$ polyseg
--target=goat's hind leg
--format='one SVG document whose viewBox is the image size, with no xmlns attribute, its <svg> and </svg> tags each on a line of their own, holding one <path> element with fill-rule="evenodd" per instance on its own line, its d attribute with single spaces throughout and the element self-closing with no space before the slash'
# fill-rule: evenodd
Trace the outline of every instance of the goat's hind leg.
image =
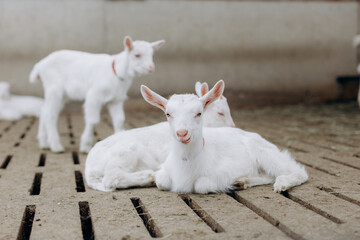
<svg viewBox="0 0 360 240">
<path fill-rule="evenodd" d="M 280 192 L 285 191 L 293 187 L 301 184 L 307 181 L 308 177 L 307 173 L 303 166 L 296 162 L 287 151 L 281 151 L 274 148 L 265 156 L 259 157 L 259 164 L 261 168 L 264 172 L 264 174 L 275 177 L 274 190 L 276 192 Z"/>
<path fill-rule="evenodd" d="M 132 187 L 146 187 L 155 186 L 155 172 L 152 170 L 144 170 L 136 172 L 126 172 L 121 169 L 112 169 L 104 173 L 105 174 L 102 182 L 103 184 L 105 189 L 110 189 L 113 191 L 116 189 L 122 189 Z"/>
<path fill-rule="evenodd" d="M 279 193 L 287 190 L 291 188 L 292 187 L 299 185 L 303 183 L 307 180 L 308 176 L 301 173 L 293 173 L 291 174 L 285 175 L 281 175 L 277 177 L 274 186 L 274 191 Z"/>
<path fill-rule="evenodd" d="M 256 176 L 252 177 L 241 177 L 236 179 L 233 185 L 233 189 L 236 190 L 245 189 L 256 186 L 263 185 L 273 184 L 275 180 L 275 178 L 274 177 L 264 176 Z"/>
</svg>

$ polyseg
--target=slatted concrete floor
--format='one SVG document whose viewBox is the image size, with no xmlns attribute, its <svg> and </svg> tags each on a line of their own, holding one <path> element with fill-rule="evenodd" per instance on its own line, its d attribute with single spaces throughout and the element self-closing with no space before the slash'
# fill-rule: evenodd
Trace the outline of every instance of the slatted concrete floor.
<svg viewBox="0 0 360 240">
<path fill-rule="evenodd" d="M 51 239 L 149 239 L 159 237 L 176 239 L 360 239 L 360 111 L 354 103 L 309 106 L 293 106 L 252 110 L 233 110 L 233 116 L 238 127 L 251 131 L 256 131 L 282 148 L 288 148 L 300 163 L 305 165 L 310 177 L 308 182 L 282 195 L 273 192 L 271 186 L 262 186 L 226 194 L 196 195 L 180 195 L 151 188 L 122 190 L 112 193 L 104 193 L 89 189 L 83 181 L 84 164 L 86 156 L 77 153 L 79 139 L 83 126 L 82 114 L 63 114 L 59 121 L 59 128 L 66 153 L 56 154 L 39 150 L 36 143 L 37 120 L 29 118 L 14 122 L 0 122 L 0 239 Z M 162 114 L 154 109 L 154 112 L 128 112 L 126 128 L 148 125 L 163 120 Z M 102 139 L 113 132 L 106 114 L 94 133 L 97 140 Z"/>
</svg>

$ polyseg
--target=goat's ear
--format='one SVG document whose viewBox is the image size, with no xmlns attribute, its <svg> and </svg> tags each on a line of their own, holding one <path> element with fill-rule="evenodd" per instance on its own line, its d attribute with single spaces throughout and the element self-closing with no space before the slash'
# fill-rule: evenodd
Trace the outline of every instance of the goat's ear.
<svg viewBox="0 0 360 240">
<path fill-rule="evenodd" d="M 196 82 L 195 87 L 196 94 L 200 97 L 204 96 L 208 91 L 209 90 L 208 85 L 206 82 L 202 83 L 198 82 Z"/>
<path fill-rule="evenodd" d="M 150 89 L 144 85 L 141 85 L 141 93 L 144 99 L 150 104 L 159 108 L 165 112 L 166 108 L 166 105 L 168 100 L 158 94 L 154 92 Z"/>
<path fill-rule="evenodd" d="M 200 97 L 202 96 L 201 93 L 201 89 L 202 85 L 198 80 L 195 85 L 195 91 L 199 98 Z"/>
<path fill-rule="evenodd" d="M 130 36 L 125 36 L 124 41 L 124 45 L 125 49 L 128 49 L 126 50 L 131 51 L 133 48 L 133 42 Z"/>
<path fill-rule="evenodd" d="M 204 109 L 211 103 L 218 99 L 223 93 L 225 84 L 223 80 L 219 80 L 211 90 L 204 95 L 204 96 L 200 98 L 203 104 Z"/>
<path fill-rule="evenodd" d="M 201 96 L 203 96 L 209 91 L 209 87 L 207 83 L 205 81 L 203 84 L 202 82 L 201 89 Z"/>
<path fill-rule="evenodd" d="M 154 51 L 158 50 L 162 47 L 165 42 L 165 40 L 160 40 L 158 41 L 152 42 L 151 45 L 154 50 Z"/>
</svg>

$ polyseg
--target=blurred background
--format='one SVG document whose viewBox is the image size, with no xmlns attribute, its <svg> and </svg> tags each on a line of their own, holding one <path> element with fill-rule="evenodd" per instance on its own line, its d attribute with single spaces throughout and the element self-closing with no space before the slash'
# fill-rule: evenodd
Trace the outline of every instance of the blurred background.
<svg viewBox="0 0 360 240">
<path fill-rule="evenodd" d="M 18 94 L 42 96 L 43 92 L 41 83 L 32 86 L 28 81 L 28 76 L 35 63 L 55 50 L 70 49 L 96 53 L 116 54 L 123 50 L 122 40 L 125 35 L 130 35 L 133 39 L 151 41 L 166 39 L 166 44 L 155 55 L 156 70 L 154 74 L 135 79 L 129 93 L 129 97 L 140 98 L 139 85 L 144 84 L 165 95 L 173 93 L 194 92 L 194 82 L 199 81 L 207 81 L 211 85 L 220 79 L 224 79 L 226 84 L 226 94 L 231 105 L 245 106 L 307 102 L 320 102 L 344 98 L 344 85 L 337 82 L 339 77 L 356 75 L 357 57 L 356 50 L 352 45 L 353 38 L 359 31 L 359 3 L 355 1 L 200 1 L 155 0 L 133 1 L 83 0 L 0 0 L 0 81 L 12 82 L 12 93 Z M 349 98 L 356 98 L 358 80 L 347 88 L 351 93 Z"/>
</svg>

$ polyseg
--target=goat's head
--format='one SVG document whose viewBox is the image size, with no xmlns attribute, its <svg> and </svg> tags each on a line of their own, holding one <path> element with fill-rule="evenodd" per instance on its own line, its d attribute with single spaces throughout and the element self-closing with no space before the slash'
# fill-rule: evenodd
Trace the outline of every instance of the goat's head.
<svg viewBox="0 0 360 240">
<path fill-rule="evenodd" d="M 124 44 L 125 50 L 128 54 L 128 69 L 134 74 L 142 75 L 151 73 L 155 71 L 155 66 L 153 61 L 153 57 L 154 51 L 159 50 L 165 42 L 164 40 L 154 41 L 156 42 L 138 41 L 133 41 L 128 35 L 124 39 Z"/>
<path fill-rule="evenodd" d="M 224 84 L 223 80 L 219 80 L 212 89 L 203 96 L 199 97 L 193 94 L 175 94 L 168 100 L 143 85 L 141 87 L 141 91 L 142 95 L 146 101 L 164 111 L 167 117 L 173 136 L 180 142 L 187 144 L 193 140 L 201 140 L 202 134 L 203 114 L 210 104 L 216 100 L 222 95 L 224 88 Z"/>
<path fill-rule="evenodd" d="M 233 121 L 228 103 L 227 104 L 227 99 L 222 94 L 213 104 L 209 105 L 207 110 L 205 112 L 203 118 L 204 126 L 209 127 L 235 127 L 234 121 Z M 208 84 L 205 81 L 204 83 L 196 82 L 195 86 L 195 90 L 198 96 L 201 97 L 205 95 L 209 90 Z"/>
<path fill-rule="evenodd" d="M 7 82 L 0 82 L 0 98 L 4 100 L 9 99 L 10 97 L 10 84 Z"/>
</svg>

